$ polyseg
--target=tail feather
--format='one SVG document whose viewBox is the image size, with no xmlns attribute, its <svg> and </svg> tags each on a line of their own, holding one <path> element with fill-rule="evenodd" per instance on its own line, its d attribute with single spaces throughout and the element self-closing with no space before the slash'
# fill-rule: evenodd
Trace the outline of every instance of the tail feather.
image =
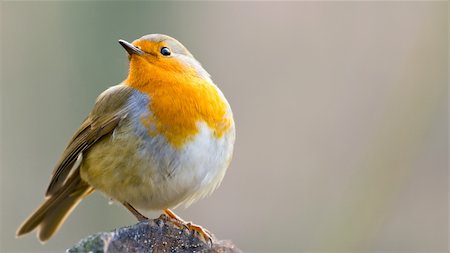
<svg viewBox="0 0 450 253">
<path fill-rule="evenodd" d="M 39 227 L 38 234 L 39 240 L 43 242 L 48 240 L 60 227 L 67 217 L 82 199 L 93 191 L 93 188 L 80 179 L 79 171 L 75 171 L 75 173 L 69 178 L 64 187 L 47 198 L 41 206 L 21 225 L 16 234 L 19 236 L 30 232 Z"/>
</svg>

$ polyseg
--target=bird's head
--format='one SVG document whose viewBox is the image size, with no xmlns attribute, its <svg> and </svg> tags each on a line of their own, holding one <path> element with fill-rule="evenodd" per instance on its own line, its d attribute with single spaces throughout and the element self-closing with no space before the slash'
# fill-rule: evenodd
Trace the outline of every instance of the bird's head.
<svg viewBox="0 0 450 253">
<path fill-rule="evenodd" d="M 161 81 L 168 81 L 165 79 L 170 78 L 175 80 L 181 78 L 200 78 L 204 80 L 210 81 L 210 75 L 203 69 L 201 65 L 185 47 L 178 41 L 170 36 L 159 34 L 150 34 L 142 37 L 130 43 L 124 40 L 119 40 L 119 42 L 129 54 L 130 66 L 129 76 L 127 82 L 133 85 L 143 85 L 150 81 L 156 82 Z"/>
</svg>

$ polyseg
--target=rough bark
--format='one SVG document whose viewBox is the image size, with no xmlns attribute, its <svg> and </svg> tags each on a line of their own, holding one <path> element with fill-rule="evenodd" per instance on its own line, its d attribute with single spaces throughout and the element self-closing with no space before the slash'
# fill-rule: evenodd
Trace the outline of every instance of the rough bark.
<svg viewBox="0 0 450 253">
<path fill-rule="evenodd" d="M 83 239 L 74 246 L 66 251 L 70 253 L 81 252 L 169 252 L 173 253 L 184 252 L 227 253 L 242 253 L 231 241 L 227 241 L 217 240 L 213 235 L 212 242 L 207 242 L 197 233 L 186 228 L 178 226 L 164 214 L 158 218 L 140 222 L 131 226 L 119 228 L 111 232 L 103 232 L 91 235 Z"/>
</svg>

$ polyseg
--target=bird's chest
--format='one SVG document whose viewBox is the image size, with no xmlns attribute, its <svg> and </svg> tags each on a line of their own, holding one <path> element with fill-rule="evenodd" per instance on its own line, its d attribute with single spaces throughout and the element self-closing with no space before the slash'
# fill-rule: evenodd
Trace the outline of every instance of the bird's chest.
<svg viewBox="0 0 450 253">
<path fill-rule="evenodd" d="M 220 183 L 231 159 L 234 140 L 234 126 L 231 118 L 226 131 L 222 129 L 222 118 L 213 124 L 201 119 L 197 119 L 192 123 L 181 117 L 191 109 L 181 109 L 176 112 L 169 110 L 163 117 L 173 117 L 174 119 L 165 118 L 161 119 L 161 114 L 155 114 L 151 106 L 149 97 L 137 91 L 130 100 L 128 114 L 109 138 L 101 142 L 89 153 L 87 158 L 90 174 L 103 173 L 102 177 L 96 178 L 108 178 L 108 181 L 96 182 L 89 182 L 97 188 L 110 189 L 107 193 L 120 201 L 126 201 L 138 208 L 149 209 L 157 209 L 166 208 L 193 201 L 209 193 Z M 111 155 L 106 158 L 97 154 L 103 153 L 102 149 L 108 149 Z"/>
</svg>

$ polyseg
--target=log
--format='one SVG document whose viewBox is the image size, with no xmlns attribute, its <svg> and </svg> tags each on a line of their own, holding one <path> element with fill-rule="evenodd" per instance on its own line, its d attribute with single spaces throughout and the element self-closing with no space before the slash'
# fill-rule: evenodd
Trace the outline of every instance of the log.
<svg viewBox="0 0 450 253">
<path fill-rule="evenodd" d="M 218 253 L 243 253 L 231 241 L 219 240 L 212 235 L 212 242 L 205 241 L 197 232 L 192 231 L 185 227 L 180 227 L 175 223 L 170 218 L 163 214 L 159 218 L 142 221 L 134 225 L 116 229 L 111 232 L 102 232 L 91 235 L 83 239 L 74 246 L 66 251 L 67 253 L 86 252 L 153 252 L 190 253 L 193 252 Z"/>
</svg>

